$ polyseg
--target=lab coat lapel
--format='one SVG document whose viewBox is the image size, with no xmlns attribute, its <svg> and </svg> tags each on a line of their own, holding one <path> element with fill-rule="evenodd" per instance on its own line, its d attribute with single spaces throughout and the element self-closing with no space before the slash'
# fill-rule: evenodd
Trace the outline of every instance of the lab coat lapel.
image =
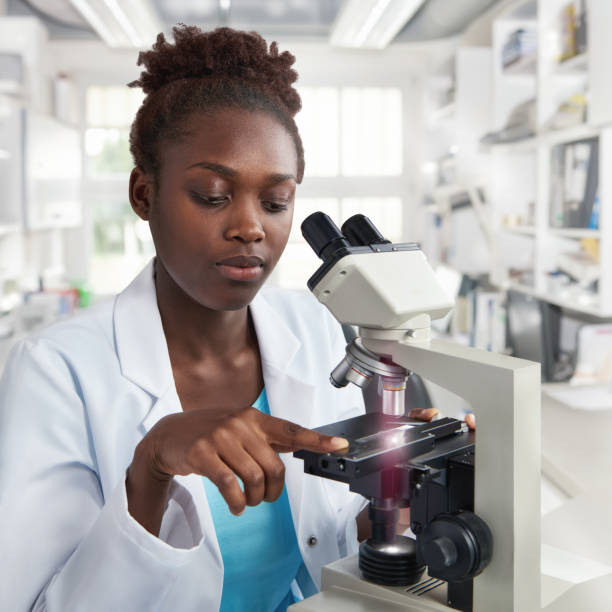
<svg viewBox="0 0 612 612">
<path fill-rule="evenodd" d="M 158 306 L 153 278 L 153 259 L 124 291 L 118 295 L 115 302 L 114 315 L 115 341 L 122 375 L 155 397 L 161 398 L 171 385 L 172 373 L 168 350 Z"/>
<path fill-rule="evenodd" d="M 314 420 L 313 410 L 315 405 L 316 386 L 311 382 L 303 378 L 309 368 L 301 367 L 300 350 L 302 344 L 285 322 L 282 314 L 277 312 L 261 291 L 250 305 L 251 313 L 259 345 L 265 386 L 271 415 L 297 423 L 305 427 L 311 427 Z M 301 537 L 304 471 L 303 461 L 293 458 L 291 452 L 280 455 L 285 467 L 285 483 L 298 538 Z"/>
<path fill-rule="evenodd" d="M 116 299 L 114 317 L 116 348 L 123 376 L 142 388 L 152 396 L 152 406 L 141 421 L 143 436 L 164 416 L 181 412 L 182 408 L 174 382 L 167 344 L 157 303 L 153 274 L 153 260 Z M 206 544 L 210 547 L 218 563 L 222 565 L 221 555 L 208 503 L 205 495 L 201 476 L 192 474 L 187 476 L 176 476 L 175 480 L 190 492 L 200 519 L 203 532 L 208 535 Z"/>
</svg>

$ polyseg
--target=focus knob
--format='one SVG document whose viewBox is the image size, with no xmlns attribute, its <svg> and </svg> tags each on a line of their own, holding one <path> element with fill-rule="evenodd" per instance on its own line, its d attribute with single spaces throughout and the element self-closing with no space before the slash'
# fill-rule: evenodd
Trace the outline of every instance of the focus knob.
<svg viewBox="0 0 612 612">
<path fill-rule="evenodd" d="M 424 555 L 427 566 L 431 569 L 436 571 L 451 567 L 457 560 L 457 548 L 452 540 L 449 537 L 443 536 L 429 540 L 425 546 Z"/>
<path fill-rule="evenodd" d="M 430 576 L 449 581 L 459 581 L 472 578 L 482 572 L 491 560 L 493 545 L 492 534 L 486 523 L 479 517 L 471 512 L 465 511 L 454 514 L 442 514 L 435 517 L 417 537 L 417 552 L 419 561 L 428 566 L 428 571 Z"/>
</svg>

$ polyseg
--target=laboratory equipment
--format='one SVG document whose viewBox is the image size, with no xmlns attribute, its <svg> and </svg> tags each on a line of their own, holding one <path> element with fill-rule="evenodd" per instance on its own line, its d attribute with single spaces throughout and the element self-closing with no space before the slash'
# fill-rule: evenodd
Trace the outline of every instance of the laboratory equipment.
<svg viewBox="0 0 612 612">
<path fill-rule="evenodd" d="M 430 337 L 430 321 L 444 316 L 453 306 L 417 244 L 390 244 L 362 214 L 351 218 L 339 230 L 324 213 L 316 213 L 304 221 L 301 231 L 323 262 L 307 283 L 310 289 L 341 323 L 357 326 L 358 335 L 329 379 L 336 387 L 351 383 L 363 386 L 376 373 L 382 388 L 375 409 L 360 417 L 322 427 L 321 431 L 347 437 L 351 445 L 341 453 L 321 454 L 298 451 L 306 472 L 344 482 L 370 499 L 371 539 L 361 546 L 360 555 L 342 559 L 322 569 L 322 592 L 291 607 L 292 612 L 315 610 L 472 610 L 476 612 L 529 612 L 542 609 L 541 583 L 549 611 L 569 612 L 572 584 L 551 594 L 559 584 L 540 574 L 540 367 L 536 363 L 487 352 Z M 421 425 L 403 416 L 404 381 L 413 371 L 468 400 L 479 422 L 476 435 L 452 418 Z M 400 539 L 393 533 L 399 506 L 411 507 L 411 526 L 417 540 Z"/>
<path fill-rule="evenodd" d="M 560 347 L 561 319 L 561 307 L 539 300 L 532 296 L 510 289 L 507 293 L 507 318 L 508 340 L 513 356 L 541 363 L 542 380 L 549 382 L 565 380 L 571 376 L 573 369 L 572 365 L 569 361 L 569 356 L 561 352 Z"/>
</svg>

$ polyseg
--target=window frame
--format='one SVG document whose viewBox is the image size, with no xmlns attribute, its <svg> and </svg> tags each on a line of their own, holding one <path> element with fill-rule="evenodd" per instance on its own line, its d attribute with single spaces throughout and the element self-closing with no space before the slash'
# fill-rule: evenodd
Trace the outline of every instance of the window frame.
<svg viewBox="0 0 612 612">
<path fill-rule="evenodd" d="M 374 81 L 367 69 L 360 75 L 351 75 L 362 77 L 347 80 L 330 78 L 300 78 L 300 87 L 336 87 L 339 91 L 345 87 L 357 88 L 366 87 L 392 87 L 400 90 L 402 101 L 402 173 L 395 176 L 365 176 L 351 177 L 342 175 L 342 162 L 339 156 L 339 176 L 329 177 L 306 177 L 298 187 L 296 197 L 300 199 L 325 198 L 337 198 L 340 203 L 343 198 L 384 197 L 400 197 L 402 204 L 402 238 L 407 241 L 406 231 L 410 226 L 408 211 L 414 206 L 414 195 L 418 189 L 418 181 L 408 175 L 407 168 L 413 167 L 412 158 L 418 159 L 418 151 L 412 151 L 407 140 L 407 130 L 413 123 L 410 113 L 414 112 L 413 106 L 417 103 L 415 93 L 406 81 L 395 78 L 392 70 L 386 74 L 380 74 Z M 128 198 L 128 184 L 129 174 L 92 176 L 87 172 L 83 172 L 82 201 L 87 202 L 94 194 L 97 199 L 105 197 L 112 201 Z M 81 104 L 81 124 L 83 165 L 86 169 L 87 159 L 85 151 L 85 129 L 96 126 L 87 126 L 86 100 L 87 88 L 91 86 L 117 86 L 117 79 L 110 75 L 102 75 L 98 74 L 79 81 Z M 94 256 L 93 223 L 92 211 L 84 207 L 83 221 L 84 243 L 87 253 L 86 261 L 89 263 Z M 274 285 L 276 275 L 274 271 L 268 282 Z M 306 164 L 309 154 L 306 150 Z M 341 147 L 339 142 L 339 155 Z"/>
</svg>

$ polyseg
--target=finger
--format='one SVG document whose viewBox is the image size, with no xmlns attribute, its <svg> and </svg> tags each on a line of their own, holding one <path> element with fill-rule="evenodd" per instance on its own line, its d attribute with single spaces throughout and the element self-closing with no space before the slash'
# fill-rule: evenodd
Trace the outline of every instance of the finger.
<svg viewBox="0 0 612 612">
<path fill-rule="evenodd" d="M 272 417 L 264 421 L 262 428 L 267 437 L 268 442 L 274 445 L 278 445 L 293 451 L 302 449 L 317 452 L 333 452 L 348 447 L 349 443 L 347 439 L 322 434 L 286 420 Z"/>
<path fill-rule="evenodd" d="M 247 505 L 252 506 L 258 505 L 264 499 L 266 480 L 264 471 L 258 463 L 244 448 L 233 446 L 230 451 L 226 453 L 220 452 L 220 457 L 231 470 L 242 480 L 244 487 L 244 494 Z"/>
<path fill-rule="evenodd" d="M 285 482 L 285 466 L 276 453 L 270 446 L 263 444 L 246 443 L 245 447 L 246 451 L 251 455 L 263 471 L 265 478 L 265 491 L 263 499 L 268 502 L 275 501 L 282 493 Z"/>
<path fill-rule="evenodd" d="M 476 426 L 476 422 L 475 415 L 472 413 L 468 413 L 465 418 L 465 421 L 468 426 L 470 430 L 475 430 Z"/>
<path fill-rule="evenodd" d="M 239 515 L 243 513 L 246 505 L 246 497 L 239 484 L 235 474 L 219 457 L 217 460 L 210 461 L 209 467 L 204 475 L 216 485 L 233 515 Z"/>
<path fill-rule="evenodd" d="M 279 444 L 271 443 L 270 445 L 274 452 L 279 453 L 286 453 L 293 452 L 293 448 L 286 446 L 281 445 Z"/>
<path fill-rule="evenodd" d="M 425 409 L 414 409 L 409 412 L 409 417 L 418 419 L 426 421 L 430 421 L 439 414 L 438 410 L 434 408 L 429 408 Z"/>
</svg>

